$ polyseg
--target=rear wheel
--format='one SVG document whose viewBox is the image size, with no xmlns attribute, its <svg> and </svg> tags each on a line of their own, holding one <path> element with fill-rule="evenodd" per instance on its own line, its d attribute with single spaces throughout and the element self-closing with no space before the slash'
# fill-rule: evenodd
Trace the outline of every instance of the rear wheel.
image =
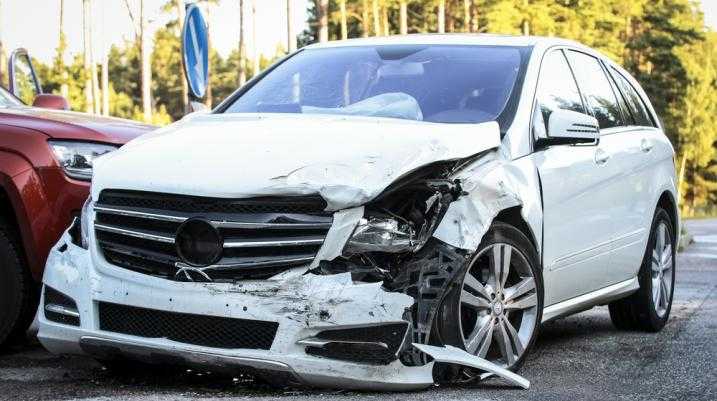
<svg viewBox="0 0 717 401">
<path fill-rule="evenodd" d="M 653 219 L 651 230 L 646 251 L 638 275 L 640 289 L 629 297 L 608 304 L 612 322 L 618 329 L 636 329 L 655 332 L 661 330 L 668 320 L 673 296 L 675 272 L 675 239 L 673 225 L 668 213 L 663 208 L 658 208 Z"/>
<path fill-rule="evenodd" d="M 19 245 L 14 232 L 0 219 L 0 347 L 12 341 L 24 338 L 24 334 L 32 319 L 35 306 L 35 287 L 29 274 L 22 261 Z"/>
<path fill-rule="evenodd" d="M 515 371 L 522 365 L 537 336 L 540 321 L 542 316 L 543 298 L 542 276 L 538 267 L 538 256 L 531 242 L 517 228 L 501 223 L 495 223 L 487 233 L 456 287 L 447 295 L 437 317 L 437 334 L 443 343 L 456 346 L 499 365 Z M 475 371 L 452 372 L 453 380 L 457 373 L 466 378 L 475 375 Z"/>
</svg>

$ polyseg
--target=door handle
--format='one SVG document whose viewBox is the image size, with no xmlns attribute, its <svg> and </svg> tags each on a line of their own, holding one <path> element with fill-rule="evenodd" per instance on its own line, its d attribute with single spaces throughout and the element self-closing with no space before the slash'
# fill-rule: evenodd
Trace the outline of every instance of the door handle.
<svg viewBox="0 0 717 401">
<path fill-rule="evenodd" d="M 652 149 L 654 145 L 649 141 L 647 139 L 643 138 L 641 141 L 640 147 L 643 153 L 649 153 Z"/>
<path fill-rule="evenodd" d="M 598 148 L 595 152 L 594 158 L 594 162 L 598 165 L 603 165 L 609 160 L 610 156 L 611 155 L 602 149 Z"/>
</svg>

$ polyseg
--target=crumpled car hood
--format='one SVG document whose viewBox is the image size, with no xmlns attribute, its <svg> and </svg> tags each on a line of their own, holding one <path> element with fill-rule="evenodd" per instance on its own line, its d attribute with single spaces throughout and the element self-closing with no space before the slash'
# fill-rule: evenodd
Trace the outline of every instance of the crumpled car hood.
<svg viewBox="0 0 717 401">
<path fill-rule="evenodd" d="M 464 158 L 500 146 L 499 124 L 493 122 L 478 124 L 443 124 L 382 118 L 312 115 L 211 114 L 190 116 L 177 123 L 134 140 L 121 149 L 97 160 L 93 182 L 93 199 L 105 188 L 114 188 L 206 196 L 239 198 L 270 195 L 302 195 L 319 193 L 327 202 L 327 210 L 336 210 L 361 205 L 371 200 L 397 179 L 417 168 L 434 162 Z"/>
</svg>

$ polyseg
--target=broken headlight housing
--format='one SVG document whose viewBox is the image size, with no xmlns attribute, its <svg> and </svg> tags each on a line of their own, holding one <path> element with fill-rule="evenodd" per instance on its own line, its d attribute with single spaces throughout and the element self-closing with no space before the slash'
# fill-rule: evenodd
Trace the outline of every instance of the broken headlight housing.
<svg viewBox="0 0 717 401">
<path fill-rule="evenodd" d="M 376 252 L 399 253 L 413 250 L 418 244 L 415 231 L 412 226 L 408 223 L 392 217 L 364 217 L 359 221 L 344 250 L 344 254 L 358 254 L 366 252 Z"/>
<path fill-rule="evenodd" d="M 425 179 L 425 178 L 402 183 L 390 189 L 366 207 L 366 214 L 359 222 L 348 240 L 343 252 L 344 256 L 361 255 L 369 253 L 382 253 L 395 254 L 416 252 L 425 244 L 442 217 L 449 203 L 456 199 L 461 193 L 459 182 L 445 179 Z"/>
<path fill-rule="evenodd" d="M 88 249 L 89 245 L 89 229 L 90 217 L 92 206 L 91 197 L 88 197 L 84 204 L 82 208 L 80 219 L 80 246 L 85 249 Z"/>
</svg>

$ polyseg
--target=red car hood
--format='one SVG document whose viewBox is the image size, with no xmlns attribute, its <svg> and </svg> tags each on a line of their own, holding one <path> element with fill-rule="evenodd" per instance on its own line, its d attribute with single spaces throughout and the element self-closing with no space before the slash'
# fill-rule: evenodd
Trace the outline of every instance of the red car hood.
<svg viewBox="0 0 717 401">
<path fill-rule="evenodd" d="M 0 124 L 16 126 L 33 129 L 44 133 L 52 138 L 103 142 L 121 145 L 140 135 L 141 135 L 157 128 L 153 126 L 123 119 L 98 116 L 82 113 L 46 109 L 30 107 L 18 107 L 14 108 L 0 108 Z"/>
</svg>

